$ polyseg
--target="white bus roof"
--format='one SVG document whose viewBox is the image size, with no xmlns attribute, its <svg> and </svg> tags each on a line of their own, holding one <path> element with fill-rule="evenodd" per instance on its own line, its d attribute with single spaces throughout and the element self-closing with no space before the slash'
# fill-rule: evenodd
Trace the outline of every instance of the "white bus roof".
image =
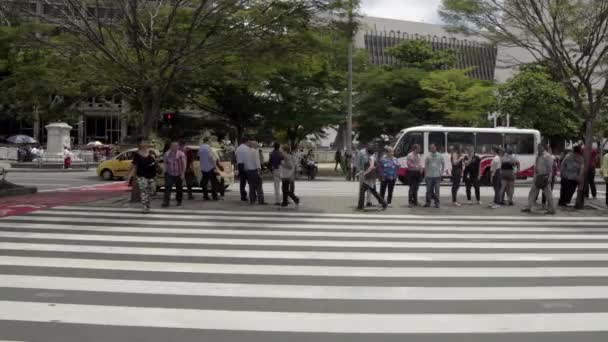
<svg viewBox="0 0 608 342">
<path fill-rule="evenodd" d="M 462 132 L 485 133 L 502 133 L 537 134 L 541 135 L 538 130 L 530 129 L 522 129 L 511 127 L 482 128 L 466 127 L 449 127 L 437 125 L 426 125 L 424 126 L 417 126 L 408 128 L 401 130 L 401 133 L 405 133 L 414 131 L 431 132 Z"/>
</svg>

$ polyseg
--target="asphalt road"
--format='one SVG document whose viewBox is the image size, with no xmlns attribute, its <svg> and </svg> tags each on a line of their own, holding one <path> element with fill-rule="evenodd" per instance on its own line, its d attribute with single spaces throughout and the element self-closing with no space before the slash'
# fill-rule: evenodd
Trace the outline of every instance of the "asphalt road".
<svg viewBox="0 0 608 342">
<path fill-rule="evenodd" d="M 299 212 L 278 210 L 273 206 L 259 207 L 241 203 L 233 193 L 221 202 L 187 201 L 182 208 L 160 208 L 160 198 L 153 201 L 153 213 L 142 216 L 137 205 L 102 204 L 56 208 L 0 219 L 0 340 L 38 342 L 177 341 L 250 342 L 404 342 L 605 342 L 608 338 L 608 224 L 594 212 L 580 213 L 582 217 L 523 215 L 512 209 L 495 211 L 492 217 L 476 215 L 477 211 L 492 211 L 475 206 L 460 208 L 461 216 L 428 215 L 439 210 L 392 208 L 385 214 L 334 213 L 325 206 L 323 212 L 314 212 L 323 198 L 313 197 L 317 183 L 299 183 L 304 202 Z M 352 200 L 345 196 L 324 198 L 344 206 Z M 338 193 L 337 184 L 324 182 L 326 192 Z"/>
<path fill-rule="evenodd" d="M 7 180 L 17 184 L 37 187 L 39 191 L 46 191 L 69 188 L 94 185 L 97 184 L 108 184 L 97 176 L 94 170 L 78 172 L 21 172 L 17 169 L 11 169 L 7 176 Z"/>
</svg>

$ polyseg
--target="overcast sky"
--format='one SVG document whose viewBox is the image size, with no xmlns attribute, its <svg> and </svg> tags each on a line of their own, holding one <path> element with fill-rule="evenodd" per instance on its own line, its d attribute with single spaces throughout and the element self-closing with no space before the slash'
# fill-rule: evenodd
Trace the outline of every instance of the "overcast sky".
<svg viewBox="0 0 608 342">
<path fill-rule="evenodd" d="M 362 0 L 362 10 L 365 15 L 387 18 L 432 23 L 439 23 L 440 21 L 437 11 L 441 0 Z"/>
</svg>

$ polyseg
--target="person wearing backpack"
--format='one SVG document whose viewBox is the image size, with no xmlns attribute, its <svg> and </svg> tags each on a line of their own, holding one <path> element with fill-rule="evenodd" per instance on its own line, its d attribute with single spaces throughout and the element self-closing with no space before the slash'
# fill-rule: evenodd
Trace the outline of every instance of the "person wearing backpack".
<svg viewBox="0 0 608 342">
<path fill-rule="evenodd" d="M 300 203 L 299 197 L 295 195 L 295 188 L 296 168 L 297 162 L 296 157 L 292 155 L 290 145 L 282 145 L 282 153 L 283 153 L 279 169 L 281 179 L 282 191 L 283 200 L 280 207 L 287 207 L 289 203 L 288 199 L 291 198 L 298 207 Z"/>
<path fill-rule="evenodd" d="M 376 190 L 375 186 L 377 177 L 377 170 L 376 163 L 373 151 L 369 148 L 361 151 L 361 153 L 365 153 L 367 157 L 367 162 L 363 166 L 362 171 L 360 174 L 360 186 L 359 193 L 357 210 L 361 211 L 364 210 L 365 200 L 365 196 L 368 191 L 372 196 L 375 197 L 382 206 L 382 210 L 386 210 L 388 205 L 384 199 L 380 196 Z"/>
</svg>

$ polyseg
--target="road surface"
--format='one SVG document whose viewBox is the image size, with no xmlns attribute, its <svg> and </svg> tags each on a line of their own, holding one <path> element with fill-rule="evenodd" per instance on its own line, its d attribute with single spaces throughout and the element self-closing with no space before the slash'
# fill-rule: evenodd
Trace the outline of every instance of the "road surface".
<svg viewBox="0 0 608 342">
<path fill-rule="evenodd" d="M 256 211 L 246 205 L 235 209 L 226 204 L 224 210 L 205 210 L 203 201 L 196 201 L 196 211 L 192 207 L 159 209 L 156 202 L 153 213 L 143 216 L 136 207 L 66 206 L 0 219 L 0 340 L 39 342 L 175 341 L 254 342 L 282 341 L 349 342 L 456 342 L 593 342 L 608 341 L 608 226 L 605 217 L 536 216 L 420 215 L 371 214 Z"/>
<path fill-rule="evenodd" d="M 6 179 L 9 181 L 17 184 L 37 187 L 39 191 L 48 191 L 85 186 L 89 186 L 97 184 L 107 184 L 97 176 L 94 170 L 78 172 L 20 172 L 19 169 L 10 169 Z"/>
</svg>

